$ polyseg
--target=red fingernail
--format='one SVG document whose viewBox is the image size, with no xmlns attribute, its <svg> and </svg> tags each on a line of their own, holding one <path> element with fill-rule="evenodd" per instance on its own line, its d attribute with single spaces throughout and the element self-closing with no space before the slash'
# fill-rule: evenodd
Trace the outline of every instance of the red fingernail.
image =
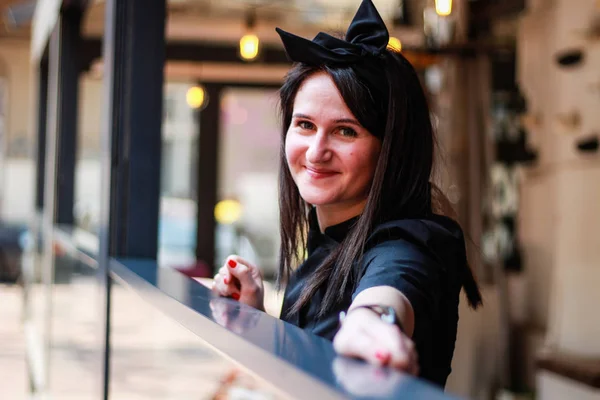
<svg viewBox="0 0 600 400">
<path fill-rule="evenodd" d="M 377 351 L 375 355 L 376 358 L 383 362 L 387 361 L 389 357 L 389 353 L 388 353 L 381 351 Z"/>
<path fill-rule="evenodd" d="M 228 260 L 228 264 L 231 268 L 235 268 L 237 264 L 236 260 L 230 259 Z"/>
<path fill-rule="evenodd" d="M 230 296 L 235 300 L 236 300 L 236 301 L 240 299 L 240 295 L 238 293 L 234 293 Z"/>
<path fill-rule="evenodd" d="M 223 280 L 225 284 L 229 284 L 229 280 L 230 281 L 228 277 L 225 277 Z"/>
</svg>

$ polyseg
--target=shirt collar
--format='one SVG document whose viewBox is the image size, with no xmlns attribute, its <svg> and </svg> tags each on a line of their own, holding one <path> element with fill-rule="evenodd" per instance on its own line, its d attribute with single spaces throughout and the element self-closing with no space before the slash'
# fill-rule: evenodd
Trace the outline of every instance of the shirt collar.
<svg viewBox="0 0 600 400">
<path fill-rule="evenodd" d="M 333 239 L 336 243 L 341 243 L 345 238 L 348 233 L 357 221 L 360 216 L 356 216 L 340 223 L 326 228 L 323 234 L 322 232 L 321 234 L 316 213 L 316 209 L 313 207 L 309 213 L 309 251 L 329 239 Z"/>
</svg>

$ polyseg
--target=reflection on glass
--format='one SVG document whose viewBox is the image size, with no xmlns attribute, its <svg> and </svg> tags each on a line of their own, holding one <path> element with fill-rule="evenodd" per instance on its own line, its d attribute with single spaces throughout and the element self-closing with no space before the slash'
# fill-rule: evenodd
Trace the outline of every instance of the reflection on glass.
<svg viewBox="0 0 600 400">
<path fill-rule="evenodd" d="M 213 319 L 220 325 L 240 335 L 242 335 L 255 327 L 261 315 L 254 310 L 245 309 L 240 308 L 239 304 L 227 298 L 220 298 L 218 297 L 210 300 L 209 305 Z"/>
<path fill-rule="evenodd" d="M 101 165 L 100 156 L 101 152 L 100 133 L 101 125 L 102 78 L 88 74 L 83 77 L 80 81 L 79 112 L 77 139 L 78 146 L 75 173 L 75 189 L 74 210 L 75 225 L 89 232 L 97 234 L 100 216 L 101 186 Z"/>
<path fill-rule="evenodd" d="M 164 90 L 163 119 L 162 135 L 161 196 L 159 227 L 159 261 L 161 265 L 176 266 L 186 266 L 195 262 L 196 229 L 196 204 L 195 200 L 196 184 L 197 122 L 194 115 L 194 111 L 187 103 L 186 97 L 189 89 L 195 85 L 189 83 L 166 82 Z M 102 150 L 100 140 L 101 117 L 102 79 L 91 75 L 87 75 L 81 79 L 80 102 L 80 113 L 78 133 L 78 151 L 75 178 L 75 194 L 74 215 L 77 226 L 96 235 L 99 227 L 101 192 L 101 174 L 100 155 Z"/>
<path fill-rule="evenodd" d="M 205 345 L 200 338 L 185 328 L 181 324 L 155 309 L 133 292 L 113 281 L 112 290 L 111 323 L 111 371 L 109 395 L 111 399 L 231 399 L 239 398 L 252 399 L 274 399 L 279 397 L 267 385 L 246 373 L 235 364 Z"/>
<path fill-rule="evenodd" d="M 335 376 L 339 386 L 354 396 L 361 397 L 372 397 L 389 398 L 403 381 L 410 381 L 410 377 L 399 373 L 391 369 L 380 367 L 362 362 L 358 360 L 342 357 L 337 357 L 333 363 L 333 368 Z"/>
<path fill-rule="evenodd" d="M 80 399 L 95 398 L 102 392 L 102 379 L 104 347 L 104 320 L 102 310 L 104 302 L 96 276 L 96 269 L 81 260 L 77 253 L 68 252 L 57 243 L 54 247 L 54 282 L 51 288 L 50 334 L 50 346 L 47 366 L 48 374 L 48 390 L 53 398 L 76 398 Z"/>
<path fill-rule="evenodd" d="M 196 203 L 196 183 L 198 123 L 195 116 L 198 97 L 190 98 L 190 93 L 197 93 L 198 87 L 193 83 L 168 82 L 165 86 L 164 93 L 162 142 L 161 183 L 161 198 L 158 241 L 159 245 L 158 263 L 162 266 L 188 268 L 195 263 L 196 233 L 197 228 Z M 203 94 L 202 103 L 206 99 Z M 189 104 L 192 99 L 195 103 Z"/>
<path fill-rule="evenodd" d="M 221 127 L 218 188 L 218 201 L 233 201 L 240 206 L 238 219 L 217 224 L 216 247 L 216 260 L 224 260 L 230 253 L 238 254 L 257 264 L 263 271 L 266 277 L 273 276 L 278 266 L 279 230 L 278 221 L 278 162 L 280 134 L 277 118 L 277 94 L 276 90 L 254 89 L 232 89 L 225 90 L 221 99 Z"/>
</svg>

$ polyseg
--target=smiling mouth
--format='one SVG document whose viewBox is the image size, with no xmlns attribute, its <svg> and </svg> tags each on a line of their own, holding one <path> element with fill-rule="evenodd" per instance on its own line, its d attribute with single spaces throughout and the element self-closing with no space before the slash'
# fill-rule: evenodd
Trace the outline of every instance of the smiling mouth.
<svg viewBox="0 0 600 400">
<path fill-rule="evenodd" d="M 307 173 L 310 177 L 315 179 L 324 178 L 330 177 L 335 175 L 339 173 L 338 172 L 329 170 L 324 170 L 314 169 L 306 166 L 304 167 Z"/>
</svg>

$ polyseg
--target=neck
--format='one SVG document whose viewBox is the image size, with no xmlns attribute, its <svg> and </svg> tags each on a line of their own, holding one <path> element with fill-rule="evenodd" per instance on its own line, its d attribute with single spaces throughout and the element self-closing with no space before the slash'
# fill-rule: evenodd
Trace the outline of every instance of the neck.
<svg viewBox="0 0 600 400">
<path fill-rule="evenodd" d="M 336 205 L 326 206 L 315 206 L 318 223 L 322 234 L 328 226 L 329 227 L 348 220 L 362 213 L 363 210 L 366 204 L 366 199 L 360 202 L 345 206 Z"/>
</svg>

